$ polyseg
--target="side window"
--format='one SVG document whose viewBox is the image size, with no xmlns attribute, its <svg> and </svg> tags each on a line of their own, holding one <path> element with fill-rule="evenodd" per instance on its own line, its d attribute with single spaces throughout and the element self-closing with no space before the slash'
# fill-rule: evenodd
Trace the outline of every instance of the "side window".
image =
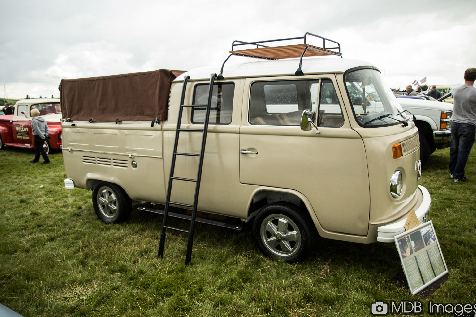
<svg viewBox="0 0 476 317">
<path fill-rule="evenodd" d="M 282 125 L 293 126 L 300 125 L 302 113 L 304 109 L 311 109 L 311 99 L 313 90 L 315 95 L 314 104 L 316 104 L 318 87 L 316 89 L 315 85 L 319 81 L 311 81 L 298 80 L 294 81 L 257 82 L 252 84 L 250 94 L 249 121 L 252 125 Z"/>
<path fill-rule="evenodd" d="M 209 124 L 230 124 L 232 120 L 234 89 L 234 83 L 219 83 L 214 85 L 212 95 Z M 209 92 L 209 84 L 199 84 L 195 86 L 193 104 L 196 105 L 207 105 Z M 193 109 L 192 114 L 192 123 L 204 123 L 206 113 L 206 109 L 200 110 Z"/>
<path fill-rule="evenodd" d="M 26 117 L 30 117 L 29 110 L 28 111 L 29 107 L 30 106 L 24 105 L 21 105 L 17 106 L 17 116 L 22 116 L 23 118 L 22 112 L 23 112 L 28 116 Z"/>
<path fill-rule="evenodd" d="M 320 96 L 319 100 L 318 121 L 318 126 L 327 127 L 339 127 L 343 125 L 344 119 L 339 101 L 333 84 L 331 80 L 327 79 L 323 79 L 321 82 Z"/>
</svg>

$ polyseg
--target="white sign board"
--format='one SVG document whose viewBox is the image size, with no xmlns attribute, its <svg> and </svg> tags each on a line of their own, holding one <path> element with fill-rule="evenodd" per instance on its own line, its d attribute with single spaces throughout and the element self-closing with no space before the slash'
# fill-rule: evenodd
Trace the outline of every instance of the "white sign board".
<svg viewBox="0 0 476 317">
<path fill-rule="evenodd" d="M 397 248 L 407 280 L 411 293 L 416 294 L 438 279 L 445 275 L 448 271 L 441 250 L 432 222 L 430 221 L 398 235 L 394 237 Z"/>
</svg>

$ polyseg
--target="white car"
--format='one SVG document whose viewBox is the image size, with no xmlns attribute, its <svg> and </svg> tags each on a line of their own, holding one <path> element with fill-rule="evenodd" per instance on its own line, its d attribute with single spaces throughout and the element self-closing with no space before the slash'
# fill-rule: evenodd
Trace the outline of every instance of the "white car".
<svg viewBox="0 0 476 317">
<path fill-rule="evenodd" d="M 420 147 L 420 156 L 423 164 L 427 161 L 431 154 L 437 149 L 441 149 L 449 147 L 451 142 L 451 124 L 450 120 L 453 112 L 453 105 L 449 103 L 434 101 L 435 99 L 424 95 L 414 96 L 396 95 L 398 101 L 404 110 L 406 110 L 415 116 L 417 126 L 419 131 Z"/>
</svg>

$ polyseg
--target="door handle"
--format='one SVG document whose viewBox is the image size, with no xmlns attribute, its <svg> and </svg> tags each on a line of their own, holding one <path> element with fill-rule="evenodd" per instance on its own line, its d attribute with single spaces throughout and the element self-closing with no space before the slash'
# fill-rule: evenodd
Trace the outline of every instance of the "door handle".
<svg viewBox="0 0 476 317">
<path fill-rule="evenodd" d="M 257 156 L 258 152 L 259 151 L 250 151 L 242 149 L 240 152 L 242 154 L 256 154 Z"/>
</svg>

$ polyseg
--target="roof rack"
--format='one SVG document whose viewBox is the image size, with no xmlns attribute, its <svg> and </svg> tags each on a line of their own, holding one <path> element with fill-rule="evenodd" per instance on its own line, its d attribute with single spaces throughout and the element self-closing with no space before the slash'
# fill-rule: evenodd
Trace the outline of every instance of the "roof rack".
<svg viewBox="0 0 476 317">
<path fill-rule="evenodd" d="M 232 44 L 232 49 L 229 56 L 223 63 L 218 79 L 224 79 L 223 74 L 224 63 L 233 55 L 272 60 L 276 60 L 290 58 L 296 58 L 300 57 L 299 67 L 295 73 L 296 76 L 300 76 L 304 75 L 301 68 L 302 66 L 302 58 L 306 56 L 320 56 L 333 55 L 342 57 L 340 46 L 338 42 L 307 32 L 306 32 L 304 36 L 291 38 L 250 42 L 246 42 L 235 40 Z M 322 47 L 312 45 L 308 43 L 308 37 L 314 37 L 322 40 Z M 277 46 L 267 46 L 271 43 L 275 44 L 278 42 L 295 42 L 300 40 L 304 42 L 301 44 L 296 44 Z M 241 46 L 256 46 L 252 48 L 237 50 Z"/>
</svg>

